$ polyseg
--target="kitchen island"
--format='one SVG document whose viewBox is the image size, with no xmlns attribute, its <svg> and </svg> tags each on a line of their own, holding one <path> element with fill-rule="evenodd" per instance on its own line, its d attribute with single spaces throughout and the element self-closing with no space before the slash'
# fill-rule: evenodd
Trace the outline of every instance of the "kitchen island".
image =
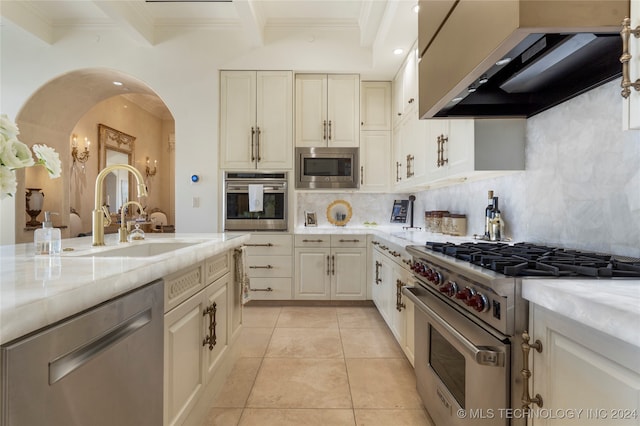
<svg viewBox="0 0 640 426">
<path fill-rule="evenodd" d="M 139 287 L 215 255 L 242 245 L 249 238 L 248 234 L 173 234 L 147 235 L 147 239 L 139 242 L 118 244 L 116 235 L 107 236 L 105 247 L 92 247 L 91 237 L 62 239 L 63 254 L 59 256 L 35 256 L 33 243 L 0 246 L 0 344 L 6 343 L 133 290 Z M 153 242 L 158 243 L 184 243 L 184 247 L 156 255 L 129 257 L 101 256 L 110 250 Z"/>
</svg>

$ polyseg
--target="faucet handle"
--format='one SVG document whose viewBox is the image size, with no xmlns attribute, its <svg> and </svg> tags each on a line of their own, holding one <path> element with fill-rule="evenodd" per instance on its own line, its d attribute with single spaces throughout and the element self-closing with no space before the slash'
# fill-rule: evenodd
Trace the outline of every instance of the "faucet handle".
<svg viewBox="0 0 640 426">
<path fill-rule="evenodd" d="M 112 221 L 111 222 L 111 217 L 110 213 L 108 209 L 108 206 L 104 205 L 102 206 L 102 210 L 104 217 L 104 227 L 111 225 Z"/>
</svg>

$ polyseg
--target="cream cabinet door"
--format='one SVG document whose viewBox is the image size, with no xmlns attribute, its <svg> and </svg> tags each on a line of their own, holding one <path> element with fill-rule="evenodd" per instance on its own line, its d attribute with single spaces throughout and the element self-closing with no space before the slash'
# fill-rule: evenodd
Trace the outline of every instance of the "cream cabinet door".
<svg viewBox="0 0 640 426">
<path fill-rule="evenodd" d="M 360 191 L 367 192 L 388 192 L 391 176 L 391 136 L 389 131 L 363 131 L 361 134 L 360 159 Z"/>
<path fill-rule="evenodd" d="M 220 168 L 228 169 L 255 168 L 255 134 L 251 134 L 253 129 L 255 133 L 256 119 L 256 71 L 221 71 L 220 76 Z"/>
<path fill-rule="evenodd" d="M 327 91 L 328 142 L 328 147 L 359 147 L 360 121 L 360 86 L 359 75 L 355 74 L 339 74 L 333 75 L 329 74 L 328 79 Z"/>
<path fill-rule="evenodd" d="M 530 396 L 541 395 L 545 412 L 558 414 L 569 410 L 577 410 L 575 419 L 569 419 L 558 415 L 532 417 L 533 426 L 562 425 L 572 424 L 579 425 L 637 425 L 640 420 L 640 372 L 637 367 L 640 357 L 640 348 L 619 340 L 536 305 L 532 305 L 531 315 L 530 345 L 539 339 L 543 345 L 541 353 L 532 348 L 528 355 L 533 374 L 529 389 Z M 532 404 L 531 409 L 542 410 L 538 405 Z"/>
<path fill-rule="evenodd" d="M 203 295 L 205 306 L 203 313 L 204 340 L 201 344 L 204 352 L 205 372 L 207 381 L 215 374 L 218 363 L 228 346 L 228 293 L 230 288 L 232 288 L 231 274 L 227 274 L 205 289 Z"/>
<path fill-rule="evenodd" d="M 327 146 L 328 139 L 327 128 L 327 78 L 326 74 L 297 74 L 295 78 L 295 145 L 301 147 Z"/>
<path fill-rule="evenodd" d="M 631 88 L 631 92 L 628 98 L 623 100 L 623 128 L 627 130 L 640 130 L 640 91 Z M 629 52 L 632 56 L 629 65 L 629 77 L 631 82 L 640 81 L 640 39 L 631 35 L 629 41 Z M 640 27 L 640 0 L 631 0 L 630 10 L 631 28 L 634 29 Z"/>
<path fill-rule="evenodd" d="M 258 71 L 257 75 L 256 90 L 256 125 L 258 130 L 256 148 L 256 157 L 257 167 L 263 169 L 291 169 L 293 162 L 293 76 L 291 71 Z"/>
<path fill-rule="evenodd" d="M 417 63 L 417 58 L 416 49 L 412 48 L 409 52 L 406 58 L 403 69 L 403 107 L 402 111 L 405 116 L 409 111 L 416 110 L 417 115 L 418 103 L 418 86 Z"/>
<path fill-rule="evenodd" d="M 367 81 L 361 83 L 360 118 L 361 122 L 360 131 L 378 131 L 391 130 L 391 82 L 383 81 Z"/>
<path fill-rule="evenodd" d="M 366 248 L 333 248 L 331 251 L 331 300 L 366 300 Z"/>
<path fill-rule="evenodd" d="M 202 342 L 205 336 L 203 326 L 203 313 L 206 307 L 206 299 L 202 298 L 202 293 L 198 293 L 165 315 L 164 324 L 164 362 L 165 366 L 164 399 L 164 417 L 165 425 L 178 425 L 182 423 L 198 399 L 203 390 L 205 378 L 204 370 L 205 366 Z"/>
<path fill-rule="evenodd" d="M 331 266 L 331 248 L 295 248 L 295 280 L 294 299 L 301 299 L 330 300 Z"/>
<path fill-rule="evenodd" d="M 475 147 L 474 120 L 468 119 L 458 119 L 454 120 L 450 120 L 449 125 L 448 141 L 445 145 L 447 163 L 446 167 L 448 175 L 456 175 L 474 171 L 475 169 Z"/>
</svg>

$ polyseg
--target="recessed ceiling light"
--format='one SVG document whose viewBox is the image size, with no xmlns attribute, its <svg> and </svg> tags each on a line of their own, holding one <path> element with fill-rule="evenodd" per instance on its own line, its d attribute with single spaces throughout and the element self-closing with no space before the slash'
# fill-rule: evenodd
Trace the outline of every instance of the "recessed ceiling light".
<svg viewBox="0 0 640 426">
<path fill-rule="evenodd" d="M 418 13 L 420 9 L 420 8 L 419 4 L 415 4 L 417 5 L 413 6 L 412 10 L 416 13 Z"/>
<path fill-rule="evenodd" d="M 404 52 L 405 51 L 401 48 L 397 48 L 393 50 L 393 53 L 396 55 L 402 55 Z"/>
<path fill-rule="evenodd" d="M 512 58 L 510 58 L 506 57 L 496 62 L 497 67 L 498 66 L 502 66 L 508 64 L 510 61 L 511 63 Z"/>
<path fill-rule="evenodd" d="M 122 86 L 123 84 L 122 82 L 118 81 L 114 81 L 113 84 L 117 86 Z"/>
</svg>

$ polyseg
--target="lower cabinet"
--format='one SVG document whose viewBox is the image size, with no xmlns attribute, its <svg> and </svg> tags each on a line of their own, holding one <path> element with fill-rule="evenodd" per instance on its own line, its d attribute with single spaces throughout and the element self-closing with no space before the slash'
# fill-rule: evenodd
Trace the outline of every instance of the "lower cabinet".
<svg viewBox="0 0 640 426">
<path fill-rule="evenodd" d="M 305 234 L 295 236 L 295 277 L 294 298 L 302 300 L 365 300 L 367 296 L 366 287 L 366 235 L 313 235 Z"/>
<path fill-rule="evenodd" d="M 541 352 L 532 347 L 529 352 L 527 368 L 533 370 L 528 389 L 531 397 L 542 397 L 542 408 L 533 402 L 530 409 L 557 414 L 550 416 L 531 416 L 531 425 L 563 425 L 567 424 L 592 425 L 638 425 L 640 421 L 640 371 L 638 367 L 640 348 L 605 334 L 532 303 L 530 311 L 529 345 L 541 344 Z M 569 411 L 575 416 L 572 421 L 560 414 Z"/>
<path fill-rule="evenodd" d="M 251 240 L 246 244 L 247 262 L 247 272 L 250 278 L 251 300 L 290 300 L 292 296 L 292 261 L 293 239 L 292 234 L 280 234 L 256 233 L 251 235 Z"/>
<path fill-rule="evenodd" d="M 241 321 L 241 310 L 240 293 L 235 284 L 234 271 L 231 265 L 233 255 L 229 252 L 201 262 L 165 278 L 164 353 L 164 425 L 179 425 L 183 423 L 197 402 L 207 384 L 215 374 L 219 365 L 227 350 L 231 335 L 239 330 Z M 177 305 L 174 300 L 180 301 Z"/>
<path fill-rule="evenodd" d="M 414 360 L 414 307 L 412 302 L 401 293 L 402 287 L 414 285 L 412 274 L 408 266 L 411 258 L 398 247 L 390 247 L 385 242 L 373 239 L 372 244 L 372 261 L 371 265 L 372 289 L 372 298 L 377 308 L 413 366 Z"/>
</svg>

